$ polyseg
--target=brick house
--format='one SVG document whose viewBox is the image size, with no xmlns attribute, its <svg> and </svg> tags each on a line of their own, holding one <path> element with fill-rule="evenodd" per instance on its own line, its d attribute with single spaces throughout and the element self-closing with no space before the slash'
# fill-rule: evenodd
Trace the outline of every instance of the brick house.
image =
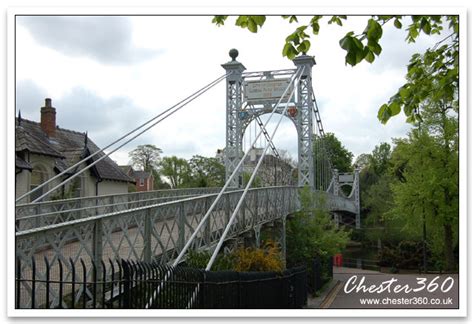
<svg viewBox="0 0 474 324">
<path fill-rule="evenodd" d="M 154 189 L 154 178 L 152 173 L 150 172 L 143 171 L 139 170 L 134 170 L 131 165 L 128 165 L 119 167 L 131 178 L 135 180 L 135 189 L 137 192 L 150 191 Z"/>
<path fill-rule="evenodd" d="M 45 102 L 45 106 L 41 108 L 41 118 L 39 123 L 21 118 L 21 114 L 16 118 L 15 137 L 15 172 L 16 198 L 30 191 L 47 180 L 64 171 L 84 158 L 100 150 L 94 142 L 84 133 L 61 128 L 56 125 L 56 110 L 51 104 L 51 99 L 47 98 Z M 89 169 L 52 193 L 45 199 L 80 197 L 127 193 L 129 183 L 134 181 L 122 171 L 114 161 L 107 156 Z M 20 203 L 26 203 L 32 201 L 47 191 L 86 166 L 102 157 L 105 153 L 100 153 L 46 186 L 40 190 L 23 199 Z"/>
</svg>

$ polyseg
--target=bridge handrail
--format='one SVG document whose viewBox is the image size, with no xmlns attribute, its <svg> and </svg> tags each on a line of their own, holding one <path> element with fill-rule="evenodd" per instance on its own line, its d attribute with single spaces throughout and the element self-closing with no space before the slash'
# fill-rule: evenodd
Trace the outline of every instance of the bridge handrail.
<svg viewBox="0 0 474 324">
<path fill-rule="evenodd" d="M 95 216 L 91 216 L 67 222 L 40 227 L 16 232 L 16 238 L 26 238 L 31 236 L 40 232 L 45 232 L 70 227 L 75 225 L 79 225 L 97 221 L 116 216 L 123 216 L 132 213 L 150 209 L 180 204 L 187 202 L 204 199 L 217 196 L 217 193 L 203 195 L 165 202 L 152 205 L 138 207 L 121 211 L 118 211 Z M 249 191 L 257 191 L 269 189 L 277 189 L 281 188 L 296 189 L 299 187 L 293 186 L 276 186 L 272 187 L 253 188 Z M 230 190 L 225 192 L 224 195 L 240 192 L 243 192 L 242 188 L 237 190 Z"/>
<path fill-rule="evenodd" d="M 111 195 L 93 196 L 60 200 L 45 202 L 18 205 L 15 210 L 16 230 L 21 230 L 68 221 L 119 210 L 129 209 L 131 204 L 137 204 L 137 207 L 149 204 L 154 200 L 168 200 L 181 197 L 198 195 L 218 192 L 219 188 L 211 187 L 207 188 L 193 188 L 151 191 L 146 192 Z"/>
<path fill-rule="evenodd" d="M 26 207 L 33 207 L 54 204 L 67 203 L 88 200 L 105 199 L 109 198 L 122 197 L 128 197 L 148 195 L 152 195 L 162 193 L 169 193 L 187 191 L 216 191 L 220 189 L 219 187 L 204 187 L 200 188 L 188 188 L 168 189 L 164 189 L 149 191 L 137 192 L 118 194 L 112 194 L 93 196 L 78 197 L 72 198 L 54 200 L 37 202 L 33 203 L 29 203 L 17 204 L 15 208 Z"/>
</svg>

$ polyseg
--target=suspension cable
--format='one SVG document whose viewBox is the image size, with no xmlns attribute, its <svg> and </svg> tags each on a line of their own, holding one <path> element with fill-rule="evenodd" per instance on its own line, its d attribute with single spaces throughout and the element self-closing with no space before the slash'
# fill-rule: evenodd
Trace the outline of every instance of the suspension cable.
<svg viewBox="0 0 474 324">
<path fill-rule="evenodd" d="M 206 267 L 205 270 L 210 270 L 224 241 L 225 238 L 230 229 L 233 222 L 240 208 L 242 203 L 246 196 L 255 177 L 268 149 L 270 146 L 271 141 L 274 137 L 289 106 L 290 98 L 292 97 L 296 87 L 294 87 L 287 102 L 278 122 L 274 129 L 269 141 L 266 145 L 264 150 L 248 182 L 244 191 L 241 196 L 227 225 L 213 253 L 213 254 Z M 298 78 L 298 82 L 305 68 L 303 67 L 302 72 Z"/>
<path fill-rule="evenodd" d="M 118 146 L 110 152 L 105 154 L 95 161 L 77 172 L 34 200 L 33 203 L 38 201 L 50 194 L 52 192 L 71 180 L 90 168 L 102 160 L 118 150 L 161 122 L 181 109 L 212 88 L 228 76 L 230 72 L 221 76 L 197 91 L 183 100 L 159 114 L 145 123 L 136 128 L 104 148 L 85 158 L 46 182 L 17 199 L 16 202 L 29 195 L 43 186 L 69 171 L 73 168 L 90 159 L 94 156 L 122 140 L 128 136 L 154 121 L 154 120 L 158 119 L 158 120 Z"/>
<path fill-rule="evenodd" d="M 311 87 L 312 98 L 313 104 L 313 109 L 314 115 L 316 119 L 316 123 L 320 137 L 321 145 L 322 146 L 321 150 L 326 154 L 323 155 L 327 156 L 327 162 L 330 172 L 330 176 L 332 173 L 333 167 L 331 159 L 331 152 L 329 148 L 325 146 L 325 141 L 326 137 L 323 126 L 321 117 L 320 116 L 319 110 L 313 88 Z M 325 161 L 322 161 L 323 170 L 326 169 Z M 326 177 L 323 174 L 322 178 L 327 178 L 327 174 Z M 328 182 L 323 180 L 322 183 L 324 186 L 323 182 Z M 326 189 L 328 188 L 323 188 Z"/>
<path fill-rule="evenodd" d="M 175 260 L 173 264 L 175 267 L 180 261 L 180 260 L 184 255 L 194 239 L 197 235 L 197 233 L 207 219 L 226 189 L 229 185 L 233 178 L 237 173 L 239 169 L 248 155 L 251 149 L 249 149 L 240 160 L 234 170 L 209 209 L 196 228 L 194 232 L 186 244 L 183 248 L 181 252 Z M 282 99 L 289 89 L 291 84 L 297 79 L 299 79 L 302 73 L 302 69 L 298 70 L 293 77 L 293 80 L 289 83 L 284 92 L 282 96 L 275 106 L 270 115 L 264 126 L 266 126 L 269 122 L 276 111 L 282 100 Z M 261 130 L 254 140 L 250 147 L 253 147 L 261 135 L 262 135 L 263 131 Z"/>
<path fill-rule="evenodd" d="M 258 139 L 264 131 L 260 131 L 257 137 L 253 141 L 249 148 L 239 162 L 215 199 L 207 211 L 182 249 L 177 257 L 172 264 L 172 267 L 176 267 L 179 263 L 189 248 L 196 237 L 199 231 L 207 220 L 220 199 L 232 180 L 235 176 L 254 145 L 255 145 Z M 289 83 L 279 100 L 275 105 L 269 117 L 264 126 L 268 124 L 272 117 L 275 113 L 283 98 L 290 88 L 291 84 L 297 79 L 299 80 L 302 74 L 303 70 L 302 68 L 298 68 L 298 69 L 292 77 L 292 79 Z M 170 270 L 165 275 L 161 284 L 157 288 L 154 293 L 150 298 L 148 303 L 145 306 L 145 308 L 149 308 L 152 303 L 161 289 L 164 281 L 168 279 L 170 275 Z"/>
</svg>

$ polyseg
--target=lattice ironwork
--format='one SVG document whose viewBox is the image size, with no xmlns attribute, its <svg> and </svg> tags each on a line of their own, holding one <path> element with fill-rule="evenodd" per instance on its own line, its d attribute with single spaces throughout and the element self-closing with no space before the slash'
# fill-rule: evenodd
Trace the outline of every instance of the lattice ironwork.
<svg viewBox="0 0 474 324">
<path fill-rule="evenodd" d="M 210 194 L 189 198 L 100 215 L 37 228 L 16 232 L 16 258 L 21 261 L 21 278 L 27 278 L 31 274 L 32 258 L 38 267 L 45 257 L 52 262 L 60 260 L 64 266 L 64 279 L 72 277 L 72 265 L 82 269 L 81 259 L 84 263 L 85 273 L 74 273 L 75 277 L 86 275 L 89 279 L 94 274 L 91 263 L 101 264 L 101 261 L 126 259 L 131 260 L 156 261 L 167 263 L 176 257 L 197 226 L 217 195 Z M 232 239 L 256 226 L 278 219 L 298 209 L 298 189 L 294 187 L 251 188 L 246 197 L 244 204 L 227 238 Z M 242 190 L 226 192 L 213 211 L 194 242 L 194 248 L 209 248 L 218 242 L 228 221 L 242 194 Z M 34 290 L 38 304 L 46 302 L 46 293 L 40 279 Z M 51 280 L 59 279 L 58 273 L 53 271 L 47 274 L 44 267 L 35 269 L 37 277 L 44 278 L 48 275 Z M 48 299 L 52 307 L 56 307 L 60 292 L 53 288 L 48 291 Z M 84 294 L 91 294 L 88 287 L 77 287 L 73 294 L 76 301 L 80 300 Z M 22 295 L 33 294 L 32 287 L 26 282 L 21 283 Z M 66 292 L 72 295 L 72 291 Z"/>
<path fill-rule="evenodd" d="M 17 205 L 15 210 L 16 218 L 16 230 L 21 231 L 57 224 L 98 215 L 126 210 L 194 196 L 219 192 L 219 188 L 191 188 L 187 189 L 160 190 L 145 192 L 138 192 L 125 194 L 85 197 L 52 201 Z"/>
</svg>

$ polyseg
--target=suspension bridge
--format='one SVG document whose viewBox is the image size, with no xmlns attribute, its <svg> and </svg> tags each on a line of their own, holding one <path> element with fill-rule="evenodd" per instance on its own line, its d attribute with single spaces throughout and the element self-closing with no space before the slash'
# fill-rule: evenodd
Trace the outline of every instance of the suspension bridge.
<svg viewBox="0 0 474 324">
<path fill-rule="evenodd" d="M 237 245 L 242 238 L 252 239 L 258 247 L 262 228 L 273 227 L 284 257 L 286 244 L 285 229 L 287 217 L 300 209 L 299 188 L 307 186 L 320 194 L 337 222 L 360 227 L 358 172 L 339 174 L 331 163 L 331 153 L 324 145 L 324 130 L 312 84 L 312 68 L 316 64 L 313 57 L 304 55 L 294 59 L 295 69 L 247 72 L 243 64 L 237 61 L 238 52 L 232 49 L 229 53 L 232 60 L 222 65 L 225 74 L 95 153 L 62 172 L 74 170 L 86 160 L 91 159 L 88 165 L 29 203 L 19 204 L 21 200 L 62 176 L 59 174 L 17 199 L 15 220 L 16 240 L 17 278 L 27 278 L 33 273 L 43 278 L 60 280 L 95 277 L 99 267 L 105 267 L 105 262 L 121 259 L 154 262 L 175 266 L 184 261 L 188 250 L 208 250 L 213 254 L 205 270 L 211 269 L 218 253 Z M 165 120 L 220 82 L 225 82 L 226 96 L 226 134 L 224 154 L 226 180 L 223 188 L 198 188 L 167 190 L 47 201 L 48 196 L 63 185 L 101 160 Z M 283 118 L 291 120 L 297 131 L 298 160 L 297 165 L 298 178 L 296 186 L 272 186 L 257 188 L 251 187 L 267 153 L 279 157 L 273 141 Z M 16 301 L 20 308 L 32 307 L 30 296 L 34 296 L 37 304 L 46 303 L 53 307 L 61 306 L 59 296 L 68 292 L 47 288 L 41 280 L 35 284 L 17 279 L 17 292 L 21 289 L 23 298 Z M 265 146 L 246 184 L 242 181 L 243 163 L 259 139 L 264 139 Z M 68 287 L 74 301 L 94 295 L 86 285 Z M 244 133 L 252 122 L 259 128 L 246 151 L 243 146 Z M 65 273 L 50 268 L 47 264 L 59 261 Z M 344 186 L 352 187 L 348 196 L 340 189 Z M 268 129 L 270 121 L 277 124 L 272 130 Z"/>
</svg>

